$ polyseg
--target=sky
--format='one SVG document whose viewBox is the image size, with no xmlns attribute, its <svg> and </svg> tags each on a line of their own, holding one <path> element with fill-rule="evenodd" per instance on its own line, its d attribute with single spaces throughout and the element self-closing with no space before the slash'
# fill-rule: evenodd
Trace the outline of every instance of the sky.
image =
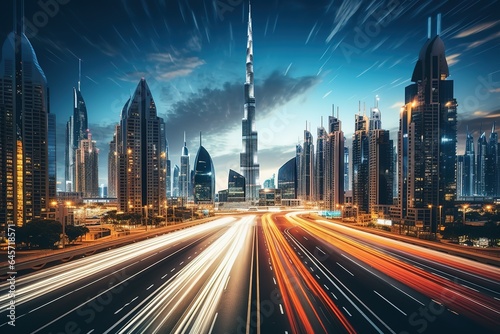
<svg viewBox="0 0 500 334">
<path fill-rule="evenodd" d="M 383 128 L 390 130 L 392 139 L 396 139 L 400 109 L 404 102 L 404 88 L 408 85 L 420 50 L 427 38 L 427 17 L 432 16 L 432 35 L 436 34 L 436 15 L 442 13 L 441 36 L 445 44 L 451 79 L 455 81 L 455 96 L 458 102 L 458 154 L 463 153 L 466 126 L 476 139 L 482 130 L 488 137 L 494 121 L 500 123 L 500 1 L 378 0 L 252 0 L 256 110 L 261 184 L 294 155 L 296 144 L 302 142 L 306 125 L 316 141 L 316 128 L 338 108 L 343 130 L 349 145 L 353 131 L 355 114 L 370 111 L 378 94 Z M 72 90 L 78 82 L 78 59 L 82 60 L 81 92 L 87 104 L 89 127 L 100 151 L 99 182 L 107 185 L 107 156 L 115 125 L 119 122 L 120 112 L 142 77 L 148 82 L 160 116 L 165 119 L 170 160 L 179 166 L 184 132 L 193 165 L 202 131 L 203 145 L 213 158 L 217 179 L 216 190 L 226 189 L 229 168 L 239 171 L 239 154 L 241 150 L 241 123 L 243 112 L 248 10 L 248 1 L 236 0 L 42 0 L 26 1 L 25 15 L 28 35 L 50 86 L 50 112 L 57 115 L 57 140 L 58 181 L 64 182 L 64 126 L 73 112 Z M 0 39 L 5 40 L 13 25 L 12 0 L 2 0 L 0 6 Z"/>
</svg>

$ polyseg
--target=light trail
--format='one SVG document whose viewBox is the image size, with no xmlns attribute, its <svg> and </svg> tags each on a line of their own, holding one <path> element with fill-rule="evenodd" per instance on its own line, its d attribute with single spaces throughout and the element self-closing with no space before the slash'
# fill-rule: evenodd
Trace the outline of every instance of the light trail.
<svg viewBox="0 0 500 334">
<path fill-rule="evenodd" d="M 496 329 L 500 327 L 500 304 L 495 299 L 462 286 L 457 283 L 421 269 L 393 257 L 344 235 L 345 234 L 352 235 L 356 233 L 351 229 L 342 230 L 342 234 L 317 223 L 313 223 L 289 214 L 286 218 L 310 233 L 342 250 L 390 277 L 391 277 L 451 309 L 491 328 Z M 495 271 L 481 270 L 482 273 L 495 276 Z M 378 244 L 385 242 L 392 245 L 388 240 L 377 240 Z M 434 261 L 441 261 L 438 257 Z M 466 268 L 462 264 L 459 268 Z"/>
<path fill-rule="evenodd" d="M 243 242 L 253 227 L 255 216 L 249 216 L 241 219 L 235 223 L 220 237 L 169 280 L 157 289 L 109 328 L 105 333 L 121 333 L 140 332 L 163 333 L 166 327 L 175 324 L 172 332 L 177 333 L 191 332 L 198 333 L 207 333 L 214 326 L 219 302 L 233 266 L 245 243 Z M 182 317 L 177 319 L 172 316 L 177 312 L 182 312 Z M 201 290 L 197 287 L 202 284 Z"/>
<path fill-rule="evenodd" d="M 312 301 L 309 291 L 316 297 L 320 299 L 323 304 L 332 313 L 347 332 L 352 333 L 356 332 L 346 317 L 312 275 L 295 253 L 271 218 L 271 214 L 265 214 L 262 218 L 262 225 L 265 238 L 268 245 L 269 253 L 273 268 L 275 268 L 277 282 L 281 292 L 286 315 L 289 319 L 292 328 L 292 332 L 297 333 L 304 332 L 311 333 L 320 330 L 328 332 Z M 318 325 L 313 327 L 313 323 Z"/>
<path fill-rule="evenodd" d="M 30 301 L 61 288 L 67 286 L 69 281 L 73 283 L 98 273 L 111 267 L 135 259 L 139 261 L 148 254 L 162 248 L 170 246 L 174 243 L 221 228 L 229 224 L 235 220 L 234 218 L 226 217 L 208 223 L 195 226 L 191 228 L 173 232 L 169 234 L 146 240 L 70 262 L 21 278 L 16 281 L 16 305 L 20 305 L 28 301 Z M 7 294 L 0 295 L 0 313 L 6 310 L 10 299 Z M 104 276 L 74 290 L 72 292 L 79 290 L 106 278 L 108 276 Z M 0 284 L 0 289 L 5 289 L 7 284 Z"/>
</svg>

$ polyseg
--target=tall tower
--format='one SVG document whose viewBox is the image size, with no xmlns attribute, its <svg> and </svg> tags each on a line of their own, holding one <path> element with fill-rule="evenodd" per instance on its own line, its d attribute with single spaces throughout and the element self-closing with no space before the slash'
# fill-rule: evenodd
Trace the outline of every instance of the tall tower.
<svg viewBox="0 0 500 334">
<path fill-rule="evenodd" d="M 371 108 L 371 113 L 369 135 L 369 181 L 368 185 L 369 203 L 369 213 L 382 214 L 389 213 L 389 205 L 393 205 L 393 142 L 390 138 L 389 131 L 382 129 L 381 117 L 381 113 L 378 107 L 378 96 L 377 98 L 375 108 Z"/>
<path fill-rule="evenodd" d="M 260 168 L 258 162 L 257 156 L 258 150 L 258 135 L 255 124 L 255 107 L 254 84 L 253 59 L 253 43 L 252 30 L 251 5 L 249 2 L 248 36 L 246 58 L 246 81 L 244 85 L 244 96 L 245 100 L 244 107 L 244 116 L 242 122 L 242 147 L 243 151 L 240 154 L 240 167 L 242 174 L 245 178 L 246 182 L 246 199 L 250 201 L 258 200 L 260 184 L 259 181 L 259 172 Z"/>
<path fill-rule="evenodd" d="M 457 181 L 461 181 L 461 192 L 456 192 L 462 196 L 473 196 L 475 192 L 475 176 L 476 172 L 475 165 L 475 158 L 474 139 L 472 133 L 471 134 L 467 128 L 465 149 L 465 153 L 462 159 L 462 179 Z"/>
<path fill-rule="evenodd" d="M 189 195 L 190 183 L 191 178 L 190 173 L 190 159 L 189 152 L 187 147 L 186 136 L 184 132 L 184 145 L 182 149 L 180 160 L 179 186 L 179 195 L 183 202 L 183 206 L 187 203 Z"/>
<path fill-rule="evenodd" d="M 367 190 L 367 186 L 369 182 L 369 140 L 368 133 L 369 129 L 368 116 L 359 114 L 355 115 L 355 130 L 352 143 L 352 166 L 353 170 L 352 179 L 352 184 L 353 204 L 357 206 L 359 211 L 360 212 L 369 213 L 369 195 Z"/>
<path fill-rule="evenodd" d="M 313 137 L 310 131 L 306 129 L 304 132 L 304 141 L 302 149 L 300 156 L 300 164 L 298 186 L 298 195 L 299 199 L 306 201 L 310 201 L 314 200 L 314 146 Z"/>
<path fill-rule="evenodd" d="M 405 88 L 405 106 L 403 111 L 404 123 L 407 139 L 404 143 L 407 149 L 400 152 L 408 155 L 399 160 L 403 163 L 399 172 L 407 175 L 406 181 L 405 198 L 407 210 L 405 219 L 411 222 L 422 222 L 425 229 L 434 233 L 438 224 L 446 215 L 453 215 L 456 192 L 456 145 L 457 131 L 456 127 L 457 103 L 453 93 L 454 81 L 445 79 L 450 75 L 445 55 L 445 46 L 440 37 L 440 15 L 438 15 L 437 34 L 431 38 L 430 23 L 429 17 L 429 26 L 428 39 L 422 48 L 411 79 L 413 83 Z"/>
<path fill-rule="evenodd" d="M 81 61 L 79 58 L 79 73 L 78 84 L 76 88 L 73 88 L 73 114 L 67 123 L 66 132 L 65 172 L 65 176 L 67 187 L 66 191 L 75 191 L 75 163 L 76 157 L 75 153 L 79 146 L 80 141 L 87 138 L 88 120 L 86 104 L 81 93 Z"/>
<path fill-rule="evenodd" d="M 48 144 L 49 138 L 48 129 L 49 97 L 46 77 L 38 62 L 37 57 L 31 44 L 25 34 L 24 23 L 24 1 L 14 1 L 14 28 L 5 41 L 2 48 L 2 58 L 0 64 L 0 229 L 4 231 L 6 226 L 11 224 L 20 226 L 36 218 L 43 218 L 49 203 L 49 159 Z"/>
<path fill-rule="evenodd" d="M 108 162 L 108 197 L 113 198 L 117 198 L 118 188 L 118 156 L 119 150 L 117 144 L 117 135 L 119 131 L 118 125 L 117 126 L 112 140 L 109 145 Z"/>
<path fill-rule="evenodd" d="M 317 141 L 314 168 L 315 169 L 314 174 L 315 182 L 314 180 L 315 188 L 315 192 L 314 199 L 318 201 L 324 201 L 324 184 L 325 162 L 325 144 L 327 136 L 327 133 L 322 123 L 321 126 L 317 128 Z M 323 121 L 320 122 L 323 123 Z"/>
<path fill-rule="evenodd" d="M 149 217 L 160 216 L 164 215 L 164 204 L 166 200 L 166 137 L 163 119 L 157 116 L 156 106 L 150 90 L 145 79 L 141 78 L 134 94 L 127 102 L 123 108 L 119 128 L 119 132 L 116 139 L 119 150 L 118 167 L 118 200 L 121 211 L 145 215 Z"/>
<path fill-rule="evenodd" d="M 325 163 L 324 186 L 324 198 L 325 208 L 328 210 L 337 210 L 339 206 L 344 204 L 344 189 L 345 175 L 344 165 L 345 161 L 344 140 L 344 134 L 341 128 L 341 122 L 338 117 L 330 116 L 329 119 L 329 132 L 326 138 L 325 145 Z"/>
</svg>

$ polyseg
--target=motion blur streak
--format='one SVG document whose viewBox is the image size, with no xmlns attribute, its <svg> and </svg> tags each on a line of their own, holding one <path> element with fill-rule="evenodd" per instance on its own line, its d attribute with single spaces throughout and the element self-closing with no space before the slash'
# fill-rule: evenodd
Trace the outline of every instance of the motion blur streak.
<svg viewBox="0 0 500 334">
<path fill-rule="evenodd" d="M 224 287 L 234 263 L 244 245 L 244 240 L 250 232 L 254 224 L 255 216 L 247 216 L 234 223 L 225 233 L 169 280 L 161 286 L 105 332 L 129 333 L 134 332 L 163 333 L 166 326 L 176 323 L 173 333 L 191 332 L 196 333 L 208 333 L 213 321 Z M 172 319 L 172 313 L 183 310 L 181 319 Z M 126 322 L 118 331 L 114 329 L 121 322 Z M 199 282 L 204 282 L 201 289 L 196 288 Z M 191 298 L 194 293 L 195 297 Z"/>
<path fill-rule="evenodd" d="M 500 329 L 500 301 L 451 281 L 397 259 L 373 248 L 365 245 L 351 237 L 344 236 L 347 234 L 360 237 L 360 232 L 353 229 L 342 230 L 342 234 L 335 231 L 336 225 L 329 222 L 323 222 L 329 226 L 322 225 L 291 215 L 287 215 L 288 220 L 329 243 L 391 277 L 441 303 L 445 306 L 493 329 Z M 387 239 L 380 239 L 377 244 L 388 243 Z"/>
<path fill-rule="evenodd" d="M 32 300 L 66 285 L 69 282 L 74 282 L 92 275 L 128 260 L 136 258 L 138 262 L 144 256 L 152 252 L 166 247 L 181 241 L 186 238 L 196 235 L 201 235 L 209 231 L 220 228 L 230 223 L 234 218 L 225 217 L 205 224 L 195 226 L 186 230 L 181 230 L 165 235 L 135 243 L 99 254 L 73 261 L 39 273 L 36 273 L 25 278 L 21 278 L 16 281 L 16 304 L 19 305 L 24 302 Z M 3 294 L 0 298 L 0 312 L 7 309 L 9 298 L 7 294 Z M 6 284 L 2 284 L 0 287 L 6 286 Z"/>
<path fill-rule="evenodd" d="M 344 315 L 333 302 L 295 253 L 273 221 L 271 214 L 267 214 L 262 217 L 262 225 L 267 244 L 269 245 L 269 252 L 272 264 L 276 274 L 277 281 L 281 291 L 286 313 L 291 325 L 293 333 L 311 333 L 320 331 L 328 332 L 319 315 L 308 292 L 309 291 L 322 302 L 325 307 L 333 313 L 348 333 L 355 333 L 354 329 Z M 314 327 L 313 324 L 319 324 Z"/>
</svg>

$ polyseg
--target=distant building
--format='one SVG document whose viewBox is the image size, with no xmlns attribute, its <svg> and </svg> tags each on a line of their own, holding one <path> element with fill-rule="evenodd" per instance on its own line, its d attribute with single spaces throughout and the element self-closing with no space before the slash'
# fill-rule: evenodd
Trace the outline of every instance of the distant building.
<svg viewBox="0 0 500 334">
<path fill-rule="evenodd" d="M 259 192 L 259 206 L 277 206 L 281 205 L 281 190 L 279 189 L 271 189 L 267 188 L 265 189 L 260 189 Z"/>
<path fill-rule="evenodd" d="M 172 182 L 172 197 L 176 198 L 179 197 L 180 193 L 179 188 L 179 179 L 180 169 L 178 165 L 175 165 L 173 169 Z"/>
<path fill-rule="evenodd" d="M 279 168 L 278 173 L 278 187 L 281 191 L 282 199 L 297 199 L 297 168 L 296 157 L 294 157 L 286 162 L 286 163 Z"/>
<path fill-rule="evenodd" d="M 272 189 L 276 188 L 275 181 L 275 174 L 273 174 L 271 178 L 265 180 L 263 186 L 263 188 Z"/>
<path fill-rule="evenodd" d="M 317 201 L 324 201 L 324 185 L 325 163 L 325 142 L 327 137 L 327 133 L 325 129 L 322 124 L 317 130 L 317 134 L 316 151 L 314 167 L 314 188 L 315 192 L 314 199 Z"/>
<path fill-rule="evenodd" d="M 190 183 L 191 178 L 190 173 L 191 172 L 190 167 L 190 158 L 189 151 L 187 147 L 186 137 L 184 132 L 184 145 L 182 149 L 180 160 L 179 186 L 179 197 L 181 198 L 183 205 L 187 204 L 190 193 L 191 181 Z"/>
<path fill-rule="evenodd" d="M 349 151 L 349 147 L 344 147 L 344 191 L 349 191 L 350 189 L 350 183 L 349 172 L 350 166 Z M 344 139 L 344 144 L 345 142 L 345 137 Z"/>
<path fill-rule="evenodd" d="M 201 144 L 201 137 L 200 140 L 200 146 L 195 159 L 194 166 L 194 177 L 193 188 L 194 204 L 213 204 L 215 200 L 215 172 L 212 159 L 208 152 Z"/>
<path fill-rule="evenodd" d="M 304 141 L 300 155 L 300 159 L 298 175 L 298 198 L 302 200 L 309 201 L 314 200 L 314 148 L 313 137 L 311 133 L 306 129 L 304 132 Z"/>
<path fill-rule="evenodd" d="M 113 198 L 117 198 L 118 192 L 118 154 L 120 150 L 117 145 L 117 136 L 118 128 L 115 128 L 115 132 L 112 140 L 109 145 L 108 162 L 108 193 L 109 197 Z"/>
<path fill-rule="evenodd" d="M 98 168 L 98 162 L 99 152 L 96 146 L 96 142 L 92 140 L 92 136 L 89 130 L 87 130 L 87 134 L 84 139 L 80 140 L 78 149 L 75 152 L 75 191 L 83 193 L 83 197 L 90 198 L 99 197 Z"/>
<path fill-rule="evenodd" d="M 231 169 L 230 168 L 228 176 L 228 189 L 227 202 L 242 202 L 246 200 L 246 184 L 244 176 Z"/>
</svg>

